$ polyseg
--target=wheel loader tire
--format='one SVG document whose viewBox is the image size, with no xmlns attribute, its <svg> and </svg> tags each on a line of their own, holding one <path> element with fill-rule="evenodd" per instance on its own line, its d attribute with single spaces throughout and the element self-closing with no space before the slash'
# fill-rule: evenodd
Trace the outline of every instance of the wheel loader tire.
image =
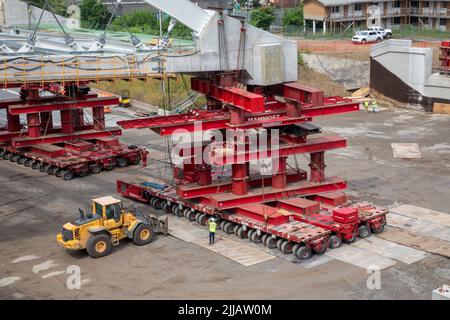
<svg viewBox="0 0 450 320">
<path fill-rule="evenodd" d="M 137 245 L 141 246 L 150 243 L 153 237 L 153 230 L 149 224 L 143 223 L 136 228 L 134 232 L 133 238 L 133 242 Z"/>
<path fill-rule="evenodd" d="M 110 238 L 105 234 L 98 234 L 96 235 L 92 235 L 88 240 L 86 249 L 89 255 L 94 258 L 98 258 L 103 257 L 109 254 L 110 254 L 111 250 L 112 250 L 112 246 Z"/>
</svg>

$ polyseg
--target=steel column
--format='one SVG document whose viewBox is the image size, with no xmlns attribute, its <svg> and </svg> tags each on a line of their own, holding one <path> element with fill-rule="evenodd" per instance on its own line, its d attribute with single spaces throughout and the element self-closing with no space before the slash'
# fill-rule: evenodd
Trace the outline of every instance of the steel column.
<svg viewBox="0 0 450 320">
<path fill-rule="evenodd" d="M 310 169 L 310 181 L 314 183 L 321 183 L 325 181 L 325 173 L 324 171 L 326 166 L 324 162 L 324 156 L 325 152 L 321 151 L 323 152 L 319 152 L 311 153 L 310 156 L 311 160 L 309 165 Z"/>
<path fill-rule="evenodd" d="M 247 194 L 248 190 L 247 179 L 248 181 L 247 164 L 245 163 L 240 163 L 238 164 L 233 164 L 232 167 L 232 190 L 233 194 L 238 195 L 243 195 Z"/>
<path fill-rule="evenodd" d="M 198 184 L 202 186 L 209 185 L 211 184 L 212 180 L 211 170 L 211 166 L 209 165 L 204 164 L 200 165 L 196 165 L 195 169 L 197 174 Z"/>
<path fill-rule="evenodd" d="M 18 115 L 12 115 L 7 108 L 7 123 L 8 131 L 11 132 L 19 132 L 21 129 L 20 116 Z"/>
<path fill-rule="evenodd" d="M 73 123 L 73 115 L 72 110 L 61 110 L 61 121 L 62 133 L 67 134 L 71 134 L 74 132 Z"/>
<path fill-rule="evenodd" d="M 286 167 L 287 161 L 287 157 L 282 157 L 277 159 L 273 159 L 272 161 L 275 162 L 275 166 L 272 168 L 273 172 L 272 181 L 272 187 L 276 189 L 282 189 L 286 188 L 287 184 L 287 172 Z"/>
<path fill-rule="evenodd" d="M 41 126 L 39 113 L 33 113 L 31 114 L 27 114 L 27 116 L 28 136 L 31 138 L 36 138 L 40 136 L 41 134 Z"/>
<path fill-rule="evenodd" d="M 93 121 L 94 129 L 97 130 L 104 130 L 105 128 L 105 123 L 104 108 L 103 106 L 101 107 L 94 107 L 93 110 Z"/>
<path fill-rule="evenodd" d="M 45 132 L 49 129 L 52 129 L 53 127 L 53 120 L 52 113 L 50 112 L 42 112 L 40 113 L 41 121 L 41 127 L 44 132 Z"/>
</svg>

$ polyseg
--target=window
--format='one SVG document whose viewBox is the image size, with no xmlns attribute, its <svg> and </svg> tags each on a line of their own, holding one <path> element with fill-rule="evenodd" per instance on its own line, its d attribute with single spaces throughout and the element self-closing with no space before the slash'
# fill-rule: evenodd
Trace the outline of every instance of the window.
<svg viewBox="0 0 450 320">
<path fill-rule="evenodd" d="M 395 17 L 392 19 L 392 23 L 396 25 L 400 24 L 400 17 Z"/>
<path fill-rule="evenodd" d="M 362 11 L 362 4 L 354 4 L 354 11 Z"/>
<path fill-rule="evenodd" d="M 448 19 L 440 19 L 440 26 L 446 26 L 447 20 Z"/>
<path fill-rule="evenodd" d="M 121 210 L 119 204 L 112 204 L 107 206 L 106 207 L 106 217 L 109 221 L 109 219 L 114 219 L 117 223 L 120 219 Z"/>
<path fill-rule="evenodd" d="M 331 8 L 331 12 L 334 13 L 339 13 L 340 11 L 340 7 L 338 6 L 332 6 Z"/>
<path fill-rule="evenodd" d="M 371 32 L 368 34 L 372 36 L 377 34 L 377 33 L 373 31 L 374 32 Z"/>
<path fill-rule="evenodd" d="M 411 7 L 414 8 L 418 8 L 419 6 L 419 1 L 411 1 Z"/>
<path fill-rule="evenodd" d="M 400 8 L 401 6 L 401 1 L 394 1 L 393 6 L 395 8 Z"/>
<path fill-rule="evenodd" d="M 429 1 L 424 1 L 423 4 L 424 9 L 425 8 L 429 8 L 430 5 L 428 4 L 430 4 Z"/>
<path fill-rule="evenodd" d="M 94 203 L 94 210 L 95 210 L 94 214 L 101 216 L 102 216 L 103 212 L 102 211 L 102 206 L 99 204 L 95 202 Z"/>
</svg>

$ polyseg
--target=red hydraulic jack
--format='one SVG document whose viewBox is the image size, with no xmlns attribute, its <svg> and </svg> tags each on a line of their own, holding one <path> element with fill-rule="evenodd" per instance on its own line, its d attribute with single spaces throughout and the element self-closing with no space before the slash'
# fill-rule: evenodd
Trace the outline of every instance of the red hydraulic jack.
<svg viewBox="0 0 450 320">
<path fill-rule="evenodd" d="M 191 163 L 198 158 L 198 145 L 185 143 L 179 153 L 183 162 L 173 170 L 177 185 L 171 185 L 150 179 L 134 178 L 117 181 L 117 189 L 120 194 L 149 204 L 153 207 L 204 225 L 211 216 L 218 219 L 222 230 L 281 251 L 294 254 L 300 259 L 309 259 L 313 252 L 322 253 L 328 248 L 338 248 L 343 241 L 350 242 L 367 236 L 372 232 L 381 232 L 386 222 L 386 210 L 369 204 L 350 201 L 342 190 L 346 189 L 346 182 L 342 178 L 325 176 L 325 151 L 346 147 L 346 140 L 338 136 L 322 136 L 319 128 L 311 123 L 313 117 L 358 111 L 358 104 L 342 97 L 324 97 L 322 91 L 295 83 L 263 87 L 247 86 L 247 90 L 234 87 L 233 81 L 223 81 L 223 77 L 216 75 L 209 79 L 191 78 L 191 88 L 207 96 L 206 108 L 179 115 L 124 121 L 117 123 L 123 128 L 148 128 L 161 135 L 170 135 L 181 132 L 190 133 L 206 130 L 216 130 L 226 136 L 221 143 L 216 140 L 201 145 L 201 163 Z M 299 167 L 293 169 L 289 160 L 298 154 L 309 155 L 309 175 Z M 212 170 L 218 167 L 231 167 L 231 178 L 212 179 Z M 259 138 L 265 135 L 267 144 L 262 145 Z M 253 168 L 256 163 L 262 172 L 257 173 Z M 258 140 L 252 140 L 252 134 L 258 134 Z"/>
</svg>

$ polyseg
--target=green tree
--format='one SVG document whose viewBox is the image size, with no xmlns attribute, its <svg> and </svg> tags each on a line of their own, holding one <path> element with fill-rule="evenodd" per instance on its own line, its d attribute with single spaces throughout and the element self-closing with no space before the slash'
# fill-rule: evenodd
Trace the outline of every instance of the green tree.
<svg viewBox="0 0 450 320">
<path fill-rule="evenodd" d="M 252 11 L 251 16 L 250 23 L 255 26 L 262 29 L 267 31 L 275 20 L 276 19 L 274 11 L 275 10 L 271 7 L 262 7 L 262 8 L 255 10 Z"/>
<path fill-rule="evenodd" d="M 101 29 L 105 28 L 112 14 L 107 10 L 107 6 L 98 0 L 82 0 L 79 6 L 80 7 L 81 23 L 82 27 L 103 30 Z"/>
<path fill-rule="evenodd" d="M 303 26 L 304 22 L 303 8 L 303 4 L 301 4 L 295 8 L 291 9 L 285 11 L 283 18 L 283 26 L 293 25 L 298 26 Z"/>
<path fill-rule="evenodd" d="M 67 13 L 66 13 L 68 5 L 67 4 L 67 0 L 49 0 L 49 2 L 48 2 L 53 9 L 55 14 L 61 15 L 63 16 L 67 16 Z M 45 3 L 45 0 L 25 0 L 25 2 L 31 5 L 41 8 L 43 8 Z M 48 7 L 47 7 L 46 11 L 50 11 Z"/>
</svg>

